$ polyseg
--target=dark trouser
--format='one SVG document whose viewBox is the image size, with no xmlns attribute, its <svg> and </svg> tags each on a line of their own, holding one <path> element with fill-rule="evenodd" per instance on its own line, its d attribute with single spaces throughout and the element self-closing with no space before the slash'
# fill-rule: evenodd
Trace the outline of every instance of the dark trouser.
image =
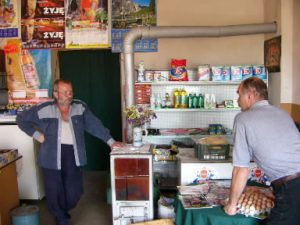
<svg viewBox="0 0 300 225">
<path fill-rule="evenodd" d="M 296 178 L 283 184 L 280 186 L 273 186 L 275 197 L 275 207 L 271 210 L 271 214 L 266 222 L 267 225 L 296 225 L 300 224 L 300 178 Z"/>
<path fill-rule="evenodd" d="M 83 192 L 83 188 L 82 175 L 81 168 L 76 166 L 74 155 L 74 150 L 72 145 L 61 145 L 61 170 L 56 170 L 43 168 L 44 181 L 45 187 L 46 197 L 49 211 L 56 219 L 59 225 L 67 225 L 70 218 L 68 211 L 76 206 Z"/>
</svg>

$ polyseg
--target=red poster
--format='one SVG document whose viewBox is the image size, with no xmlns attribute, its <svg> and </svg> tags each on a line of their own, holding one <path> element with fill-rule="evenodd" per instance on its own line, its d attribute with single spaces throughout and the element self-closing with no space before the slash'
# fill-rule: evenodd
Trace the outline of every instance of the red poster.
<svg viewBox="0 0 300 225">
<path fill-rule="evenodd" d="M 65 44 L 65 19 L 64 0 L 21 0 L 22 5 L 21 16 L 21 25 L 22 47 L 26 49 L 32 49 L 55 48 L 64 48 Z"/>
</svg>

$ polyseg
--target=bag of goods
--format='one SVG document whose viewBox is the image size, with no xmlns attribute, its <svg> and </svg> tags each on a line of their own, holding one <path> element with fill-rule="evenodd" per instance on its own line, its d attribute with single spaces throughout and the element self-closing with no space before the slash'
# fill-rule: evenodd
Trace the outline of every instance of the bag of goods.
<svg viewBox="0 0 300 225">
<path fill-rule="evenodd" d="M 253 67 L 250 65 L 244 65 L 243 67 L 242 65 L 243 74 L 242 76 L 243 80 L 244 80 L 252 76 L 253 76 Z"/>
<path fill-rule="evenodd" d="M 230 81 L 231 77 L 231 73 L 230 66 L 223 66 L 222 74 L 223 76 L 223 80 L 226 81 Z"/>
<path fill-rule="evenodd" d="M 241 81 L 243 76 L 243 71 L 242 67 L 237 65 L 238 66 L 231 66 L 231 80 L 234 81 Z"/>
<path fill-rule="evenodd" d="M 212 81 L 222 81 L 223 79 L 223 66 L 220 66 L 216 65 L 218 66 L 213 66 L 211 67 L 212 75 Z"/>
<path fill-rule="evenodd" d="M 180 60 L 176 59 L 172 59 L 171 64 L 171 68 L 170 81 L 188 81 L 188 76 L 186 66 L 186 59 L 182 59 Z"/>
<path fill-rule="evenodd" d="M 263 65 L 253 65 L 253 76 L 257 77 L 261 79 L 266 80 L 267 78 L 267 74 L 266 67 Z"/>
<path fill-rule="evenodd" d="M 197 72 L 198 81 L 209 81 L 210 79 L 210 66 L 208 65 L 199 65 L 198 68 L 198 74 Z"/>
</svg>

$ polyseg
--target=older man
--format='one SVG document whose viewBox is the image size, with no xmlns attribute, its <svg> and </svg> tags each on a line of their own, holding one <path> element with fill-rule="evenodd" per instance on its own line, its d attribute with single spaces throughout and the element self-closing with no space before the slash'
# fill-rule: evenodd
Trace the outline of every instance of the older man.
<svg viewBox="0 0 300 225">
<path fill-rule="evenodd" d="M 55 81 L 53 94 L 55 99 L 32 107 L 31 109 L 25 111 L 17 116 L 17 121 L 19 128 L 42 144 L 38 162 L 43 170 L 46 196 L 49 211 L 55 218 L 58 225 L 67 225 L 70 218 L 68 211 L 76 206 L 83 192 L 82 176 L 81 167 L 87 163 L 84 139 L 84 131 L 88 132 L 94 136 L 102 140 L 111 147 L 120 147 L 125 144 L 115 141 L 110 134 L 108 129 L 104 127 L 101 121 L 90 111 L 85 103 L 79 100 L 73 99 L 73 90 L 70 81 L 60 79 Z"/>
<path fill-rule="evenodd" d="M 275 206 L 272 210 L 267 222 L 268 225 L 291 225 L 300 224 L 300 159 L 300 134 L 296 127 L 294 122 L 290 116 L 284 111 L 269 104 L 267 88 L 266 84 L 260 78 L 252 77 L 243 81 L 239 86 L 238 91 L 239 97 L 238 101 L 242 111 L 235 119 L 234 130 L 233 169 L 230 195 L 228 203 L 224 208 L 225 212 L 230 215 L 235 215 L 237 211 L 237 203 L 239 198 L 245 187 L 248 177 L 250 160 L 253 159 L 264 172 L 270 177 L 275 196 Z"/>
</svg>

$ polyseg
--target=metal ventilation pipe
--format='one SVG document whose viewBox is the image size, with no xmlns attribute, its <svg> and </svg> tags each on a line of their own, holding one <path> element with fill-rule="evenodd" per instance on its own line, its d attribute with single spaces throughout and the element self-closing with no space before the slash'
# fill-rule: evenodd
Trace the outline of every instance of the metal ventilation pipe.
<svg viewBox="0 0 300 225">
<path fill-rule="evenodd" d="M 134 28 L 129 31 L 126 35 L 124 39 L 125 83 L 125 107 L 127 107 L 135 104 L 134 97 L 134 44 L 137 39 L 148 38 L 178 38 L 201 37 L 223 37 L 230 36 L 249 35 L 254 34 L 273 33 L 277 31 L 277 26 L 275 22 L 274 23 L 254 24 L 239 25 L 219 26 L 181 27 L 176 27 L 162 26 L 152 27 Z M 129 135 L 132 132 L 128 132 Z"/>
</svg>

